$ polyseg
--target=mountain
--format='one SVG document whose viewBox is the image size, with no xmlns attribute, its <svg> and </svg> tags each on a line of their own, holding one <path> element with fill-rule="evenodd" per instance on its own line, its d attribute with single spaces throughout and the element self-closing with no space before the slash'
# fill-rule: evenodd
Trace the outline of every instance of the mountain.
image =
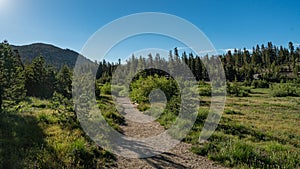
<svg viewBox="0 0 300 169">
<path fill-rule="evenodd" d="M 49 44 L 39 43 L 35 43 L 33 44 L 20 46 L 16 46 L 12 45 L 12 49 L 18 51 L 24 64 L 32 63 L 30 62 L 36 57 L 42 55 L 45 59 L 47 64 L 51 65 L 59 69 L 60 68 L 65 64 L 70 68 L 74 68 L 77 58 L 79 58 L 86 61 L 90 61 L 89 60 L 78 53 L 72 50 L 68 49 L 62 49 L 53 45 Z"/>
</svg>

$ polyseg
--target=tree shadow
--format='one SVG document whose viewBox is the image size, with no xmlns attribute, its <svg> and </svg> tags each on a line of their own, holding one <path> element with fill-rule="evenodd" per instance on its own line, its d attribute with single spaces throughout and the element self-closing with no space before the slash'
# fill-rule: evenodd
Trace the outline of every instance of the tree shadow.
<svg viewBox="0 0 300 169">
<path fill-rule="evenodd" d="M 175 160 L 177 160 L 183 157 L 181 157 L 175 154 L 167 152 L 159 152 L 161 151 L 156 149 L 158 148 L 154 148 L 143 142 L 139 141 L 135 141 L 129 140 L 125 138 L 118 138 L 118 140 L 114 140 L 115 144 L 113 145 L 115 149 L 119 149 L 119 152 L 124 152 L 128 151 L 128 154 L 132 154 L 129 152 L 133 152 L 136 153 L 138 158 L 141 158 L 151 166 L 155 168 L 175 168 L 184 169 L 189 168 L 181 164 Z M 154 156 L 151 155 L 156 155 Z M 147 157 L 145 158 L 142 157 Z"/>
<path fill-rule="evenodd" d="M 19 114 L 12 112 L 6 112 L 4 111 L 0 113 L 0 168 L 35 168 L 37 167 L 35 163 L 42 154 L 41 154 L 45 148 L 49 151 L 53 152 L 50 147 L 47 147 L 47 144 L 44 139 L 45 135 L 40 127 L 36 118 L 32 116 Z"/>
<path fill-rule="evenodd" d="M 165 153 L 148 158 L 144 159 L 147 163 L 153 167 L 158 169 L 169 168 L 185 169 L 189 167 L 187 167 L 175 161 L 174 159 L 177 155 L 170 153 L 165 152 Z"/>
</svg>

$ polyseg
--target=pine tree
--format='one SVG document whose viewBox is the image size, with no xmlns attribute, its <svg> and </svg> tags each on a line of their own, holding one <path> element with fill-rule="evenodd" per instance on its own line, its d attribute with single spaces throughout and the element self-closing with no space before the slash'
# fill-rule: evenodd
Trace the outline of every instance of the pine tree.
<svg viewBox="0 0 300 169">
<path fill-rule="evenodd" d="M 295 58 L 294 51 L 294 47 L 292 42 L 289 42 L 288 46 L 289 44 L 290 54 L 290 62 L 292 63 L 293 69 L 295 66 Z"/>
<path fill-rule="evenodd" d="M 172 52 L 172 50 L 169 51 L 168 65 L 168 69 L 170 73 L 170 74 L 174 74 L 175 72 L 176 66 L 175 68 L 175 63 L 174 58 Z"/>
<path fill-rule="evenodd" d="M 56 91 L 61 94 L 65 97 L 69 99 L 72 97 L 72 92 L 71 94 L 72 88 L 72 77 L 70 69 L 69 70 L 68 66 L 64 65 L 59 72 L 56 77 Z"/>
<path fill-rule="evenodd" d="M 43 98 L 51 98 L 54 91 L 55 83 L 55 73 L 54 68 L 49 66 L 47 67 L 45 62 L 45 58 L 43 56 L 39 56 L 34 59 L 30 65 L 26 66 L 25 70 L 26 76 L 26 81 L 25 85 L 27 90 L 27 95 L 29 96 L 33 96 Z"/>
<path fill-rule="evenodd" d="M 144 59 L 141 55 L 138 60 L 137 70 L 140 71 L 144 70 L 145 68 L 145 64 L 146 64 Z M 156 65 L 156 64 L 155 63 L 155 65 Z"/>
<path fill-rule="evenodd" d="M 7 41 L 4 41 L 4 42 L 0 44 L 0 110 L 2 110 L 3 100 L 8 100 L 14 102 L 18 102 L 24 99 L 26 91 L 25 90 L 23 74 L 24 72 L 22 65 L 22 64 L 18 58 L 18 53 L 14 54 L 10 46 Z"/>
<path fill-rule="evenodd" d="M 201 60 L 199 56 L 196 56 L 196 60 L 195 65 L 196 71 L 195 69 L 196 73 L 195 71 L 196 80 L 198 81 L 203 79 L 202 71 L 203 72 L 202 64 Z"/>
<path fill-rule="evenodd" d="M 247 65 L 250 63 L 251 57 L 250 59 L 250 54 L 248 50 L 247 51 L 245 47 L 243 53 L 243 65 Z"/>
<path fill-rule="evenodd" d="M 298 62 L 300 62 L 300 48 L 298 46 L 296 49 L 296 53 L 295 54 Z"/>
<path fill-rule="evenodd" d="M 103 66 L 102 62 L 100 62 L 96 73 L 96 79 L 98 79 L 102 77 L 103 73 Z"/>
<path fill-rule="evenodd" d="M 153 62 L 153 58 L 151 52 L 150 54 L 149 52 L 147 61 L 148 63 L 148 67 L 152 67 L 150 68 L 154 67 Z"/>
<path fill-rule="evenodd" d="M 188 60 L 186 52 L 184 51 L 182 55 L 182 63 L 186 63 L 184 64 L 188 65 Z"/>
</svg>

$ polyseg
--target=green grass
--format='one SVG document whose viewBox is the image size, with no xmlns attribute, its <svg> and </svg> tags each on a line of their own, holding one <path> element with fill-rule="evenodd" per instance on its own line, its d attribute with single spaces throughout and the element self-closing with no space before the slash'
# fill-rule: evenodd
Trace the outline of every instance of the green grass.
<svg viewBox="0 0 300 169">
<path fill-rule="evenodd" d="M 42 100 L 34 98 L 28 98 L 28 99 L 14 107 L 7 109 L 0 114 L 0 168 L 103 168 L 104 166 L 108 167 L 114 165 L 114 156 L 106 151 L 99 147 L 89 139 L 81 129 L 73 112 L 63 111 L 63 112 L 55 110 L 51 108 L 51 102 L 47 100 Z M 117 122 L 112 120 L 110 124 L 114 124 L 116 129 L 118 127 Z M 112 119 L 115 118 L 108 115 L 107 119 Z M 106 113 L 110 115 L 114 113 Z"/>
<path fill-rule="evenodd" d="M 227 96 L 225 109 L 220 122 L 216 130 L 207 142 L 199 143 L 198 140 L 205 121 L 209 111 L 210 99 L 209 94 L 206 96 L 201 96 L 201 104 L 195 124 L 184 140 L 186 142 L 193 144 L 191 151 L 197 154 L 205 156 L 228 167 L 239 168 L 299 168 L 300 158 L 300 131 L 299 127 L 300 115 L 300 101 L 298 97 L 289 96 L 287 97 L 274 97 L 273 92 L 271 88 L 257 89 L 252 89 L 245 97 L 241 95 L 234 96 L 234 95 Z M 0 115 L 0 168 L 95 168 L 108 167 L 115 165 L 114 156 L 108 152 L 95 145 L 84 133 L 80 127 L 73 112 L 63 106 L 53 107 L 53 103 L 47 100 L 42 100 L 34 98 L 29 98 L 15 106 L 9 104 L 9 102 L 5 102 L 7 108 Z M 123 132 L 118 125 L 124 123 L 124 117 L 117 112 L 111 97 L 103 93 L 97 103 L 103 115 L 111 126 L 120 132 Z M 165 110 L 157 120 L 162 125 L 166 128 L 170 128 L 173 125 L 178 113 L 178 97 L 171 97 L 166 106 Z M 139 108 L 147 110 L 150 104 L 141 102 Z M 207 93 L 208 86 L 200 86 L 202 93 Z M 181 126 L 185 126 L 186 122 L 182 120 Z"/>
<path fill-rule="evenodd" d="M 274 97 L 272 88 L 251 88 L 242 86 L 242 84 L 230 84 L 229 90 L 231 90 L 226 100 L 226 105 L 220 122 L 216 130 L 207 142 L 199 143 L 198 140 L 205 121 L 208 114 L 211 99 L 208 85 L 199 84 L 199 91 L 201 94 L 201 103 L 197 119 L 192 129 L 183 141 L 193 144 L 191 151 L 197 154 L 205 156 L 228 167 L 239 168 L 291 168 L 289 169 L 299 168 L 300 158 L 300 130 L 299 126 L 300 116 L 300 100 L 296 97 L 291 96 L 287 97 Z M 165 110 L 157 120 L 162 125 L 166 128 L 170 128 L 173 124 L 177 116 L 178 110 L 176 110 L 176 100 L 173 102 L 169 101 Z"/>
<path fill-rule="evenodd" d="M 227 97 L 225 110 L 222 118 L 215 133 L 209 138 L 208 142 L 201 144 L 197 142 L 202 126 L 207 114 L 209 105 L 204 105 L 199 112 L 197 122 L 190 133 L 185 140 L 193 144 L 192 152 L 200 155 L 204 155 L 215 161 L 217 161 L 228 167 L 241 168 L 299 168 L 300 158 L 300 133 L 299 124 L 300 118 L 299 114 L 300 108 L 299 100 L 295 97 L 273 97 L 271 93 L 271 89 L 251 89 L 250 97 L 239 97 L 229 96 Z M 209 101 L 210 97 L 202 97 L 204 102 Z M 206 113 L 200 113 L 206 111 Z"/>
</svg>

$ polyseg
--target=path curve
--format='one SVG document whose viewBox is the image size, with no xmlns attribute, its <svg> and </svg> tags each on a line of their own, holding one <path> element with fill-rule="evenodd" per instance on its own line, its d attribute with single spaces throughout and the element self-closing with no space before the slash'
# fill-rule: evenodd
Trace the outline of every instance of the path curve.
<svg viewBox="0 0 300 169">
<path fill-rule="evenodd" d="M 197 155 L 189 151 L 191 144 L 181 142 L 173 148 L 161 154 L 152 157 L 139 159 L 140 158 L 126 158 L 121 156 L 117 156 L 117 165 L 113 168 L 124 169 L 157 169 L 155 168 L 164 169 L 169 169 L 173 168 L 186 169 L 190 168 L 199 169 L 225 169 L 225 168 L 209 160 L 205 157 Z M 163 126 L 161 126 L 157 121 L 152 121 L 151 117 L 148 117 L 134 107 L 134 105 L 129 105 L 130 102 L 129 98 L 121 97 L 123 98 L 117 98 L 118 105 L 123 107 L 122 115 L 125 117 L 125 124 L 120 126 L 123 131 L 125 136 L 128 136 L 138 138 L 144 138 L 154 136 L 159 134 L 165 131 Z M 144 123 L 140 123 L 136 122 L 140 117 L 147 118 L 150 122 Z M 133 122 L 130 118 L 134 118 Z"/>
</svg>

